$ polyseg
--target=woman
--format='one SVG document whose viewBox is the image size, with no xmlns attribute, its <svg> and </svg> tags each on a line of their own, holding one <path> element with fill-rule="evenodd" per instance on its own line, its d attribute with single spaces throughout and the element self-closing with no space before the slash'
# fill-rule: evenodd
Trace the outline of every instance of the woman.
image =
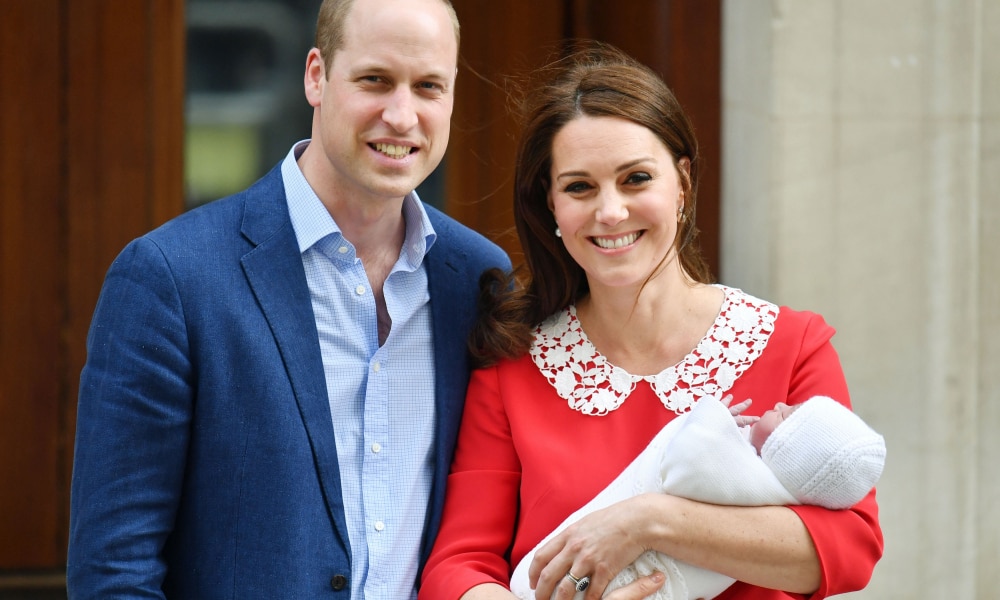
<svg viewBox="0 0 1000 600">
<path fill-rule="evenodd" d="M 484 281 L 483 316 L 471 345 L 484 366 L 473 375 L 448 490 L 442 528 L 424 572 L 421 597 L 429 600 L 507 598 L 510 568 L 561 522 L 613 480 L 666 424 L 704 399 L 754 398 L 749 415 L 824 394 L 850 406 L 846 382 L 831 340 L 834 331 L 816 314 L 781 308 L 732 288 L 714 285 L 697 248 L 694 222 L 698 157 L 693 130 L 673 95 L 653 72 L 611 47 L 594 44 L 578 50 L 541 75 L 545 83 L 528 94 L 527 119 L 518 152 L 515 180 L 515 219 L 529 275 L 524 287 L 508 285 L 498 274 Z M 539 598 L 570 598 L 582 587 L 588 599 L 598 599 L 615 574 L 649 549 L 738 580 L 717 598 L 764 599 L 829 596 L 865 587 L 883 550 L 874 491 L 851 509 L 832 511 L 813 506 L 724 507 L 663 494 L 641 494 L 584 517 L 539 549 L 528 574 Z M 649 580 L 615 591 L 614 598 L 639 598 L 648 593 Z"/>
</svg>

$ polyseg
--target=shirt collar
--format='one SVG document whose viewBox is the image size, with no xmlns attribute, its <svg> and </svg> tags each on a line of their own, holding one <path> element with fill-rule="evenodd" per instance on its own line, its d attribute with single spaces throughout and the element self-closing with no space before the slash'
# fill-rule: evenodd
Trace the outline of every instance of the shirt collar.
<svg viewBox="0 0 1000 600">
<path fill-rule="evenodd" d="M 342 236 L 341 230 L 305 178 L 297 161 L 311 140 L 298 141 L 291 149 L 281 164 L 281 172 L 291 220 L 300 252 L 304 252 L 329 235 Z M 436 234 L 417 192 L 413 191 L 406 195 L 403 202 L 403 213 L 406 229 L 401 257 L 411 269 L 418 267 L 436 240 Z"/>
</svg>

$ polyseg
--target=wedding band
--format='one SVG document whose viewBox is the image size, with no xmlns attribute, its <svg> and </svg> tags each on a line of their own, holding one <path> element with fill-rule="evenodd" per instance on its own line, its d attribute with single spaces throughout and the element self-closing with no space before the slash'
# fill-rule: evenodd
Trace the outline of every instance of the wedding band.
<svg viewBox="0 0 1000 600">
<path fill-rule="evenodd" d="M 586 576 L 579 578 L 575 577 L 572 572 L 568 572 L 566 577 L 569 577 L 574 584 L 577 592 L 582 592 L 586 590 L 589 586 L 590 582 L 590 577 Z"/>
</svg>

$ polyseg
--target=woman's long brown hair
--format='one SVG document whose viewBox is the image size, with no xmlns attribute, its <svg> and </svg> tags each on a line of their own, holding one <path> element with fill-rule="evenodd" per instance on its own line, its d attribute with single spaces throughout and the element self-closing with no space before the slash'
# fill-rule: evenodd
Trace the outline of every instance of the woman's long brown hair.
<svg viewBox="0 0 1000 600">
<path fill-rule="evenodd" d="M 683 270 L 691 279 L 708 284 L 712 277 L 698 245 L 695 218 L 699 159 L 697 142 L 690 122 L 672 92 L 655 72 L 611 45 L 589 41 L 575 43 L 566 56 L 536 71 L 522 101 L 523 127 L 517 150 L 514 189 L 514 219 L 525 261 L 520 273 L 510 275 L 497 271 L 484 273 L 480 283 L 480 317 L 470 339 L 469 347 L 478 366 L 490 365 L 502 358 L 516 358 L 529 350 L 534 327 L 545 318 L 584 297 L 589 291 L 586 275 L 555 235 L 556 222 L 547 204 L 554 137 L 569 121 L 582 116 L 623 118 L 649 129 L 663 142 L 677 164 L 684 157 L 690 161 L 689 174 L 678 168 L 684 197 L 683 214 L 674 244 Z"/>
</svg>

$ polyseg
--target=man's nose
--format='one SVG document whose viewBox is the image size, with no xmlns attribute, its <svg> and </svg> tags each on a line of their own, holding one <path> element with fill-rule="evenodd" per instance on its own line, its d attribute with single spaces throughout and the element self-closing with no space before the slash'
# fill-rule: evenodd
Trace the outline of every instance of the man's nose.
<svg viewBox="0 0 1000 600">
<path fill-rule="evenodd" d="M 391 94 L 383 111 L 382 118 L 388 124 L 397 132 L 405 132 L 410 130 L 417 124 L 418 120 L 414 104 L 413 92 L 407 87 L 400 86 Z"/>
</svg>

